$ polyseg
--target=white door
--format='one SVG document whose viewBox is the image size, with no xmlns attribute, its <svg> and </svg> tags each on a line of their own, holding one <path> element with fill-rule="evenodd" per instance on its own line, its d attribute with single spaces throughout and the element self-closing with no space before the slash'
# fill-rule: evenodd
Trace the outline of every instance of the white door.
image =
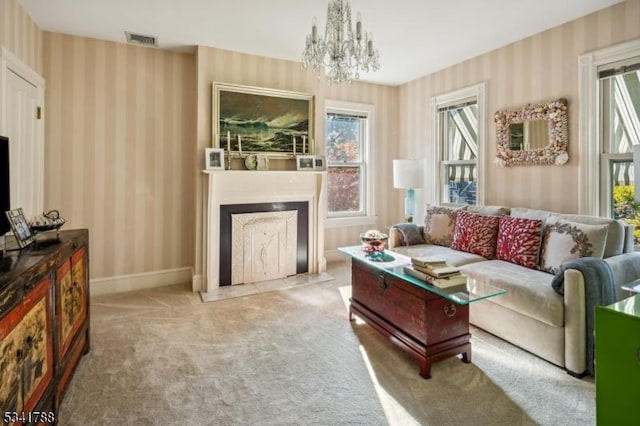
<svg viewBox="0 0 640 426">
<path fill-rule="evenodd" d="M 10 140 L 11 208 L 22 208 L 27 218 L 42 212 L 43 206 L 43 169 L 44 165 L 43 148 L 38 129 L 38 88 L 17 74 L 12 70 L 8 68 L 6 84 L 6 133 Z"/>
</svg>

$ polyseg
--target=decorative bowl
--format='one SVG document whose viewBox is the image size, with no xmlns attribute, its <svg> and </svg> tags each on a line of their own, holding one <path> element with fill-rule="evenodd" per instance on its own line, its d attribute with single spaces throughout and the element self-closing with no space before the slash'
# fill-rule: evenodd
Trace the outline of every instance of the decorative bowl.
<svg viewBox="0 0 640 426">
<path fill-rule="evenodd" d="M 387 235 L 377 230 L 368 230 L 367 232 L 360 234 L 360 238 L 363 245 L 363 250 L 369 252 L 380 252 L 384 251 L 386 243 L 388 239 Z"/>
<path fill-rule="evenodd" d="M 62 217 L 61 219 L 59 212 L 57 210 L 53 210 L 33 218 L 29 225 L 33 233 L 37 233 L 55 230 L 58 230 L 64 225 L 65 221 Z"/>
</svg>

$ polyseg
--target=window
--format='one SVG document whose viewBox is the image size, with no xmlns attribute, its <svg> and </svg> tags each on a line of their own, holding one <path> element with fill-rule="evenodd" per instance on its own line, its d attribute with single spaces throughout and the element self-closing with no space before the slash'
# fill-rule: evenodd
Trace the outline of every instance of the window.
<svg viewBox="0 0 640 426">
<path fill-rule="evenodd" d="M 371 134 L 370 130 L 373 111 L 372 107 L 365 105 L 327 101 L 325 127 L 326 133 L 327 197 L 328 219 L 352 219 L 351 222 L 364 219 L 369 219 L 373 216 L 371 194 L 371 186 L 367 166 L 370 161 L 369 155 L 371 140 Z"/>
<path fill-rule="evenodd" d="M 434 127 L 436 146 L 436 152 L 434 157 L 439 164 L 434 164 L 434 169 L 438 171 L 435 180 L 436 203 L 483 204 L 481 164 L 482 148 L 484 141 L 484 105 L 484 93 L 485 85 L 482 84 L 431 99 L 434 116 Z"/>
<path fill-rule="evenodd" d="M 578 210 L 579 214 L 613 216 L 613 194 L 616 180 L 615 176 L 623 176 L 632 170 L 624 164 L 629 164 L 631 158 L 620 138 L 617 144 L 615 132 L 623 129 L 618 125 L 627 122 L 616 118 L 616 84 L 610 78 L 621 74 L 614 71 L 624 66 L 629 66 L 639 62 L 632 59 L 640 57 L 640 40 L 633 40 L 579 56 L 579 94 L 578 98 L 579 130 L 578 138 L 580 157 L 578 184 Z M 617 76 L 614 80 L 620 80 Z M 608 139 L 605 143 L 604 138 Z"/>
<path fill-rule="evenodd" d="M 638 228 L 636 232 L 636 244 L 638 244 L 640 235 L 640 203 L 635 201 L 633 158 L 633 146 L 640 144 L 640 56 L 625 61 L 598 66 L 598 79 L 600 98 L 599 119 L 601 132 L 600 179 L 600 215 L 626 220 Z"/>
</svg>

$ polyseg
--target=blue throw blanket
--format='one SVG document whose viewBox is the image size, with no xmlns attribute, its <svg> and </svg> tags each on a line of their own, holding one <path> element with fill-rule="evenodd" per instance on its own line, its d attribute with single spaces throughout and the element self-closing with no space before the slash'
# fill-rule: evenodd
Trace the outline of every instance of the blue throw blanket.
<svg viewBox="0 0 640 426">
<path fill-rule="evenodd" d="M 586 324 L 586 358 L 587 370 L 590 375 L 595 375 L 594 362 L 594 337 L 595 315 L 595 306 L 614 304 L 616 295 L 613 273 L 609 265 L 602 259 L 591 257 L 584 257 L 566 263 L 561 266 L 560 271 L 552 280 L 552 287 L 559 294 L 564 295 L 564 271 L 567 269 L 575 269 L 582 273 L 584 278 L 585 290 Z"/>
</svg>

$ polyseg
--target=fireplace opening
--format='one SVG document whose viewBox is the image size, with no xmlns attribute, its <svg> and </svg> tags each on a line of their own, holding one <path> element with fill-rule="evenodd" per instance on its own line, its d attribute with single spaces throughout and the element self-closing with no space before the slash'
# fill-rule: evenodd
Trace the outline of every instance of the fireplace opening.
<svg viewBox="0 0 640 426">
<path fill-rule="evenodd" d="M 308 215 L 308 202 L 287 202 L 265 203 L 220 205 L 220 247 L 219 270 L 220 277 L 219 285 L 222 286 L 232 285 L 232 262 L 233 228 L 232 223 L 233 215 L 240 214 L 259 213 L 293 211 L 297 211 L 297 242 L 295 251 L 296 261 L 296 274 L 308 272 L 308 224 L 309 220 Z"/>
</svg>

